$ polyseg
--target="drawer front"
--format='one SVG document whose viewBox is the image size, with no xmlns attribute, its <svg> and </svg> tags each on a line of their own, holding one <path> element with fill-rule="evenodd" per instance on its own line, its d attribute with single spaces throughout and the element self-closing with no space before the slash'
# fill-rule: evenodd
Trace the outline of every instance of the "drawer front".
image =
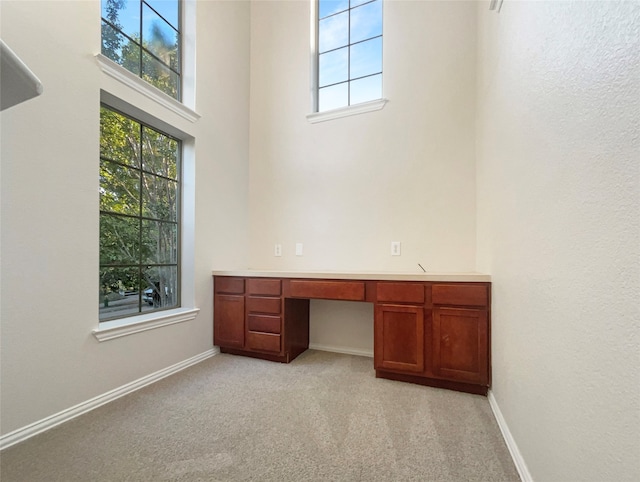
<svg viewBox="0 0 640 482">
<path fill-rule="evenodd" d="M 432 287 L 432 300 L 433 304 L 448 305 L 471 306 L 487 306 L 488 302 L 488 289 L 486 285 L 467 285 L 453 284 L 449 285 L 441 284 L 434 284 Z"/>
<path fill-rule="evenodd" d="M 383 282 L 379 282 L 376 289 L 377 293 L 376 298 L 378 302 L 399 302 L 421 304 L 425 304 L 425 286 L 420 283 L 412 283 L 408 282 L 404 283 Z"/>
<path fill-rule="evenodd" d="M 247 307 L 247 313 L 262 313 L 279 315 L 281 312 L 281 298 L 248 297 L 246 301 Z"/>
<path fill-rule="evenodd" d="M 243 294 L 245 289 L 245 281 L 243 278 L 221 277 L 214 277 L 214 288 L 216 293 L 235 294 Z"/>
<path fill-rule="evenodd" d="M 301 280 L 291 280 L 289 286 L 289 294 L 291 297 L 341 300 L 354 301 L 365 301 L 365 283 L 356 281 L 323 281 Z"/>
<path fill-rule="evenodd" d="M 246 337 L 246 347 L 249 349 L 259 351 L 280 353 L 280 344 L 281 338 L 279 334 L 257 333 L 249 331 Z"/>
<path fill-rule="evenodd" d="M 276 279 L 255 278 L 247 280 L 247 294 L 253 295 L 280 296 L 282 291 L 281 288 L 281 279 Z"/>
<path fill-rule="evenodd" d="M 281 320 L 280 316 L 256 315 L 251 314 L 247 316 L 247 329 L 250 331 L 277 334 L 281 334 Z"/>
</svg>

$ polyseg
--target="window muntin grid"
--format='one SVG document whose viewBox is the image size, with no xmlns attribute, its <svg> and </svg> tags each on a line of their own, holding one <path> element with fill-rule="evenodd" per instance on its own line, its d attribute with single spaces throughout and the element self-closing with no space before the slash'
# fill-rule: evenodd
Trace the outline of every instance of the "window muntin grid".
<svg viewBox="0 0 640 482">
<path fill-rule="evenodd" d="M 174 138 L 102 104 L 100 120 L 101 129 L 100 144 L 100 253 L 99 322 L 155 311 L 180 307 L 180 232 L 181 142 Z"/>
<path fill-rule="evenodd" d="M 319 112 L 382 98 L 382 0 L 318 0 L 317 7 L 318 16 L 317 55 L 317 98 Z"/>
<path fill-rule="evenodd" d="M 177 100 L 181 100 L 181 63 L 180 0 L 102 0 L 102 54 Z"/>
</svg>

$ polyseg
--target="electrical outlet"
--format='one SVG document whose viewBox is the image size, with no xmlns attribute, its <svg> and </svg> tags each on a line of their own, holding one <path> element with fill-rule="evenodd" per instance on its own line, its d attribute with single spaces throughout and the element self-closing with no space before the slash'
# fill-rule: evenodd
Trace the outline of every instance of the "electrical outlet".
<svg viewBox="0 0 640 482">
<path fill-rule="evenodd" d="M 278 257 L 282 256 L 282 245 L 280 244 L 275 244 L 274 252 L 274 256 Z"/>
<path fill-rule="evenodd" d="M 303 243 L 296 243 L 295 248 L 295 252 L 296 256 L 303 256 Z"/>
<path fill-rule="evenodd" d="M 400 256 L 401 254 L 401 242 L 397 241 L 393 241 L 392 243 L 391 241 L 391 255 L 394 256 Z"/>
</svg>

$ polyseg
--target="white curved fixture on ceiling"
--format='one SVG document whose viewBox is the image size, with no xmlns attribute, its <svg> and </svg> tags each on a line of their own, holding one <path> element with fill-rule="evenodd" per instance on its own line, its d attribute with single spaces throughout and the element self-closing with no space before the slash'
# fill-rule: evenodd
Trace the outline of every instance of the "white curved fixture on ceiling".
<svg viewBox="0 0 640 482">
<path fill-rule="evenodd" d="M 38 78 L 20 58 L 0 39 L 0 110 L 4 110 L 39 95 L 43 92 L 43 86 L 41 82 Z"/>
</svg>

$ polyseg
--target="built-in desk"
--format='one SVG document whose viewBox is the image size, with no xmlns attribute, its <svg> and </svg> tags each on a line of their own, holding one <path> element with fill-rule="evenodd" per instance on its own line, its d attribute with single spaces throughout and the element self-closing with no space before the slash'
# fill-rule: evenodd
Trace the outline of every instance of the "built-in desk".
<svg viewBox="0 0 640 482">
<path fill-rule="evenodd" d="M 491 378 L 490 349 L 490 309 L 491 285 L 489 275 L 472 273 L 420 274 L 394 273 L 341 273 L 257 271 L 214 271 L 214 343 L 225 353 L 256 357 L 288 363 L 309 348 L 309 299 L 370 302 L 374 304 L 374 368 L 378 377 L 481 394 L 486 394 Z"/>
</svg>

